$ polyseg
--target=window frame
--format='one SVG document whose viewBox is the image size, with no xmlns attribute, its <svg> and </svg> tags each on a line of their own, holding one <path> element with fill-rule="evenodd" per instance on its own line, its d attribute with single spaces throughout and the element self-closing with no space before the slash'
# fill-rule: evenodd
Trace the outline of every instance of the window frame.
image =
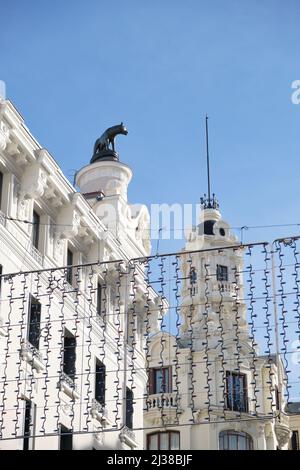
<svg viewBox="0 0 300 470">
<path fill-rule="evenodd" d="M 97 286 L 96 299 L 96 310 L 97 316 L 101 317 L 102 315 L 102 284 L 98 278 Z"/>
<path fill-rule="evenodd" d="M 300 450 L 299 443 L 299 434 L 298 430 L 292 430 L 292 434 L 290 440 L 290 450 Z"/>
<path fill-rule="evenodd" d="M 99 403 L 104 407 L 106 402 L 106 367 L 103 363 L 103 362 L 96 358 L 95 365 L 95 387 L 94 394 L 95 400 Z M 102 376 L 102 381 L 101 379 L 98 383 L 97 377 L 98 379 L 97 374 Z M 99 372 L 97 372 L 97 367 L 99 367 Z"/>
<path fill-rule="evenodd" d="M 216 277 L 217 281 L 222 282 L 228 282 L 229 278 L 228 271 L 228 266 L 220 264 L 217 264 L 216 269 Z"/>
<path fill-rule="evenodd" d="M 150 445 L 149 447 L 151 437 L 156 436 L 159 438 L 157 440 L 158 444 L 157 449 L 151 449 L 154 450 L 180 450 L 180 431 L 172 430 L 169 430 L 165 431 L 160 431 L 147 434 L 147 450 L 150 450 Z M 168 449 L 160 449 L 161 445 L 161 435 L 163 434 L 168 434 Z M 172 449 L 171 444 L 172 435 L 173 435 L 175 434 L 178 436 L 179 448 L 177 449 Z"/>
<path fill-rule="evenodd" d="M 63 356 L 63 371 L 70 379 L 74 381 L 76 374 L 76 349 L 77 345 L 76 342 L 76 338 L 69 330 L 65 329 L 64 332 Z M 65 345 L 69 342 L 73 342 L 73 344 L 67 346 Z M 68 353 L 66 355 L 66 351 L 67 349 Z M 68 362 L 72 361 L 72 363 L 71 364 Z M 72 355 L 72 350 L 74 354 Z"/>
<path fill-rule="evenodd" d="M 226 409 L 232 411 L 236 411 L 246 413 L 248 413 L 248 390 L 247 375 L 244 373 L 239 373 L 234 371 L 230 371 L 226 370 L 226 399 L 225 401 Z M 239 396 L 235 393 L 234 378 L 241 378 L 243 382 L 242 395 L 240 392 Z M 229 377 L 232 377 L 232 389 L 234 393 L 230 394 L 229 389 L 229 380 L 228 382 Z M 243 398 L 243 407 L 235 407 L 235 404 L 238 403 L 237 400 L 238 397 L 241 404 L 241 395 Z M 230 407 L 230 401 L 233 402 Z"/>
<path fill-rule="evenodd" d="M 73 435 L 72 430 L 61 424 L 60 426 L 59 439 L 59 450 L 73 450 Z M 65 446 L 66 444 L 66 448 L 62 448 L 62 444 L 64 439 L 66 440 L 64 443 Z"/>
<path fill-rule="evenodd" d="M 246 432 L 242 431 L 236 431 L 232 429 L 224 430 L 220 431 L 219 436 L 219 450 L 254 450 L 253 441 L 253 439 L 251 435 Z M 232 436 L 236 436 L 237 440 L 237 449 L 230 449 L 229 442 L 229 437 Z M 246 449 L 239 449 L 239 437 L 245 439 L 245 445 Z M 227 438 L 227 447 L 229 448 L 224 448 L 224 439 Z M 223 440 L 222 444 L 222 448 L 221 445 L 221 439 Z"/>
<path fill-rule="evenodd" d="M 28 319 L 27 338 L 28 342 L 37 350 L 39 350 L 39 346 L 41 333 L 41 309 L 42 305 L 41 304 L 34 296 L 30 294 L 29 299 Z M 34 305 L 39 307 L 38 312 L 33 312 L 32 308 L 33 306 Z M 34 322 L 33 319 L 34 315 L 37 315 L 38 319 L 38 321 Z"/>
<path fill-rule="evenodd" d="M 165 393 L 172 393 L 172 367 L 171 365 L 159 368 L 154 367 L 150 368 L 149 375 L 150 375 L 149 380 L 149 394 L 152 395 L 160 394 Z M 157 373 L 160 373 L 158 372 L 162 372 L 162 385 L 165 384 L 165 390 L 161 389 L 163 390 L 158 391 L 157 386 Z M 168 376 L 166 381 L 166 379 L 166 371 L 168 371 Z"/>
<path fill-rule="evenodd" d="M 24 402 L 23 435 L 23 450 L 29 450 L 33 448 L 34 437 L 30 436 L 35 434 L 36 408 L 36 404 L 32 401 L 27 398 L 23 398 Z M 33 433 L 31 432 L 33 429 Z"/>
<path fill-rule="evenodd" d="M 33 209 L 32 218 L 32 232 L 31 236 L 32 246 L 37 250 L 39 250 L 40 240 L 40 221 L 41 217 L 39 213 L 38 213 L 36 209 Z"/>
<path fill-rule="evenodd" d="M 127 387 L 126 388 L 126 409 L 125 426 L 129 429 L 133 429 L 134 408 L 134 395 L 131 389 Z"/>
<path fill-rule="evenodd" d="M 66 256 L 67 258 L 66 263 L 67 267 L 66 274 L 66 281 L 67 281 L 69 285 L 73 286 L 73 268 L 69 266 L 73 266 L 74 264 L 74 252 L 71 248 L 69 244 L 67 247 L 67 252 Z"/>
</svg>

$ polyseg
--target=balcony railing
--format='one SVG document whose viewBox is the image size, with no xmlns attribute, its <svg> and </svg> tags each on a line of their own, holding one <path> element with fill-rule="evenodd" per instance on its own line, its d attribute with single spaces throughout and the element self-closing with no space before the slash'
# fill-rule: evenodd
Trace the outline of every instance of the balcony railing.
<svg viewBox="0 0 300 470">
<path fill-rule="evenodd" d="M 108 413 L 107 414 L 107 410 L 104 405 L 100 403 L 95 399 L 93 399 L 92 402 L 91 408 L 91 412 L 92 414 L 96 414 L 96 413 L 106 418 Z"/>
<path fill-rule="evenodd" d="M 73 286 L 67 282 L 66 281 L 65 288 L 65 293 L 69 294 L 73 299 L 74 300 L 76 300 L 78 293 L 78 288 Z"/>
<path fill-rule="evenodd" d="M 44 363 L 43 362 L 42 355 L 39 350 L 32 345 L 28 340 L 23 340 L 21 344 L 21 349 L 20 354 L 22 359 L 26 361 L 34 368 L 39 372 L 45 369 Z"/>
<path fill-rule="evenodd" d="M 247 396 L 243 395 L 231 395 L 225 394 L 225 401 L 226 409 L 230 411 L 235 411 L 243 413 L 248 413 L 251 408 L 250 401 L 250 400 Z"/>
<path fill-rule="evenodd" d="M 164 408 L 175 409 L 177 408 L 179 404 L 177 400 L 176 399 L 176 393 L 163 393 L 165 394 L 160 393 L 162 394 L 157 394 L 151 395 L 148 397 L 146 402 L 148 406 L 147 407 L 148 411 Z"/>
<path fill-rule="evenodd" d="M 4 226 L 6 226 L 6 219 L 4 214 L 1 210 L 0 213 L 0 224 Z"/>
<path fill-rule="evenodd" d="M 126 426 L 124 426 L 121 430 L 119 437 L 121 442 L 124 442 L 131 447 L 137 447 L 136 438 L 136 436 L 134 432 Z"/>
<path fill-rule="evenodd" d="M 217 281 L 219 282 L 214 282 L 212 285 L 212 290 L 215 292 L 227 293 L 233 295 L 238 295 L 238 288 L 237 290 L 236 284 L 233 284 L 229 282 L 223 281 Z"/>
<path fill-rule="evenodd" d="M 43 265 L 44 258 L 43 256 L 37 248 L 32 245 L 30 251 L 32 256 L 39 264 Z"/>
<path fill-rule="evenodd" d="M 31 356 L 32 358 L 36 357 L 38 360 L 42 362 L 42 355 L 39 350 L 32 345 L 28 340 L 23 340 L 21 346 L 21 351 L 22 355 L 24 355 Z"/>
<path fill-rule="evenodd" d="M 64 372 L 61 372 L 59 382 L 59 384 L 58 384 L 62 391 L 64 391 L 67 395 L 73 399 L 79 398 L 79 394 L 77 388 L 77 386 L 72 378 Z"/>
</svg>

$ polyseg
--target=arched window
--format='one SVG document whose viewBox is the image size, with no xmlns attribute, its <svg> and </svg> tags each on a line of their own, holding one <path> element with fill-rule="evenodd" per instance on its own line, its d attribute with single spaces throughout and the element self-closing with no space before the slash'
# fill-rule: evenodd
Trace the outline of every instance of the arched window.
<svg viewBox="0 0 300 470">
<path fill-rule="evenodd" d="M 180 433 L 177 431 L 167 431 L 165 432 L 160 432 L 149 434 L 147 436 L 147 450 L 180 450 Z"/>
<path fill-rule="evenodd" d="M 244 432 L 237 432 L 233 430 L 222 431 L 219 435 L 219 450 L 253 450 L 253 442 L 252 437 L 248 434 Z"/>
</svg>

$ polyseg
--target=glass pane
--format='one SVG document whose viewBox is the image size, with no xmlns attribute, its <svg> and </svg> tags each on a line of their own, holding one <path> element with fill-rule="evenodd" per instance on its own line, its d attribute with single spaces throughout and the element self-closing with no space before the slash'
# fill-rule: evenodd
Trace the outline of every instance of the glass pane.
<svg viewBox="0 0 300 470">
<path fill-rule="evenodd" d="M 167 433 L 161 433 L 160 436 L 160 449 L 163 450 L 168 450 L 169 448 L 169 434 Z"/>
<path fill-rule="evenodd" d="M 229 437 L 229 450 L 237 450 L 237 436 L 233 434 L 230 434 Z"/>
<path fill-rule="evenodd" d="M 164 369 L 164 376 L 163 391 L 168 393 L 169 391 L 169 368 L 165 368 L 167 369 Z"/>
<path fill-rule="evenodd" d="M 149 450 L 158 450 L 158 434 L 153 434 L 148 437 L 148 446 Z"/>
<path fill-rule="evenodd" d="M 179 433 L 175 432 L 177 433 L 172 432 L 170 436 L 171 442 L 171 450 L 179 450 L 180 446 L 179 437 Z"/>
<path fill-rule="evenodd" d="M 245 437 L 240 435 L 239 437 L 238 435 L 238 450 L 246 450 L 247 448 L 246 443 L 246 439 Z"/>
<path fill-rule="evenodd" d="M 155 393 L 162 393 L 162 387 L 163 379 L 162 370 L 157 370 L 155 371 L 156 375 L 156 388 Z"/>
</svg>

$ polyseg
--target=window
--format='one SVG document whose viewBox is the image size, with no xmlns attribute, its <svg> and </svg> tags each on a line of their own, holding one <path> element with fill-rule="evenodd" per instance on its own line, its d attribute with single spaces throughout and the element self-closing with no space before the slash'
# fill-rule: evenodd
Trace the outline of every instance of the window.
<svg viewBox="0 0 300 470">
<path fill-rule="evenodd" d="M 39 214 L 35 211 L 33 211 L 32 236 L 32 244 L 37 250 L 39 247 L 39 241 L 40 223 L 40 218 Z"/>
<path fill-rule="evenodd" d="M 106 368 L 104 364 L 100 361 L 97 358 L 96 363 L 95 384 L 95 398 L 98 402 L 104 406 L 105 404 L 105 390 L 106 372 Z"/>
<path fill-rule="evenodd" d="M 290 450 L 299 450 L 299 436 L 298 431 L 292 431 L 292 434 L 290 442 Z"/>
<path fill-rule="evenodd" d="M 4 173 L 0 172 L 0 211 L 2 208 L 2 201 L 3 185 L 3 174 Z"/>
<path fill-rule="evenodd" d="M 180 450 L 180 433 L 177 431 L 169 431 L 167 432 L 160 432 L 147 435 L 147 450 Z"/>
<path fill-rule="evenodd" d="M 76 351 L 76 340 L 74 336 L 66 330 L 65 333 L 64 338 L 63 361 L 63 372 L 69 376 L 74 381 L 75 373 Z"/>
<path fill-rule="evenodd" d="M 131 347 L 133 347 L 134 344 L 136 344 L 135 337 L 136 328 L 135 323 L 135 319 L 134 315 L 132 311 L 129 311 L 127 314 L 126 318 L 127 320 L 127 344 Z"/>
<path fill-rule="evenodd" d="M 192 285 L 196 283 L 197 281 L 197 273 L 195 268 L 193 267 L 191 267 L 190 272 L 190 282 Z"/>
<path fill-rule="evenodd" d="M 280 402 L 279 391 L 278 386 L 275 386 L 275 398 L 276 406 L 276 410 L 280 410 Z"/>
<path fill-rule="evenodd" d="M 41 304 L 32 296 L 30 296 L 29 303 L 29 321 L 27 338 L 30 343 L 34 348 L 39 349 L 40 332 L 41 310 Z"/>
<path fill-rule="evenodd" d="M 219 450 L 253 450 L 253 442 L 251 436 L 246 433 L 242 432 L 238 432 L 231 430 L 226 431 L 222 431 L 219 435 Z"/>
<path fill-rule="evenodd" d="M 61 424 L 60 431 L 60 450 L 72 450 L 73 446 L 73 440 L 72 431 L 64 426 L 62 425 Z"/>
<path fill-rule="evenodd" d="M 218 263 L 217 267 L 217 271 L 216 276 L 217 274 L 217 280 L 219 281 L 223 281 L 227 282 L 228 280 L 228 267 L 223 265 L 219 265 Z"/>
<path fill-rule="evenodd" d="M 23 450 L 29 450 L 30 438 L 31 433 L 31 429 L 34 428 L 35 414 L 35 409 L 36 405 L 34 404 L 29 400 L 25 399 L 24 417 L 23 432 L 24 437 L 23 442 Z"/>
<path fill-rule="evenodd" d="M 125 425 L 128 427 L 126 428 L 132 429 L 133 427 L 133 392 L 128 388 L 126 388 L 126 420 Z"/>
<path fill-rule="evenodd" d="M 226 371 L 226 384 L 227 404 L 227 409 L 235 411 L 244 412 L 248 412 L 247 393 L 247 383 L 245 374 L 240 374 L 230 371 Z"/>
<path fill-rule="evenodd" d="M 150 369 L 150 394 L 168 393 L 172 392 L 172 380 L 171 367 L 162 367 L 164 368 L 156 369 Z"/>
<path fill-rule="evenodd" d="M 67 267 L 66 278 L 67 281 L 71 286 L 73 282 L 73 269 L 70 267 L 68 269 Z M 68 247 L 67 254 L 67 266 L 71 266 L 73 265 L 73 253 Z"/>
<path fill-rule="evenodd" d="M 102 312 L 102 286 L 100 282 L 98 282 L 97 287 L 97 315 L 100 316 L 101 316 Z"/>
</svg>

